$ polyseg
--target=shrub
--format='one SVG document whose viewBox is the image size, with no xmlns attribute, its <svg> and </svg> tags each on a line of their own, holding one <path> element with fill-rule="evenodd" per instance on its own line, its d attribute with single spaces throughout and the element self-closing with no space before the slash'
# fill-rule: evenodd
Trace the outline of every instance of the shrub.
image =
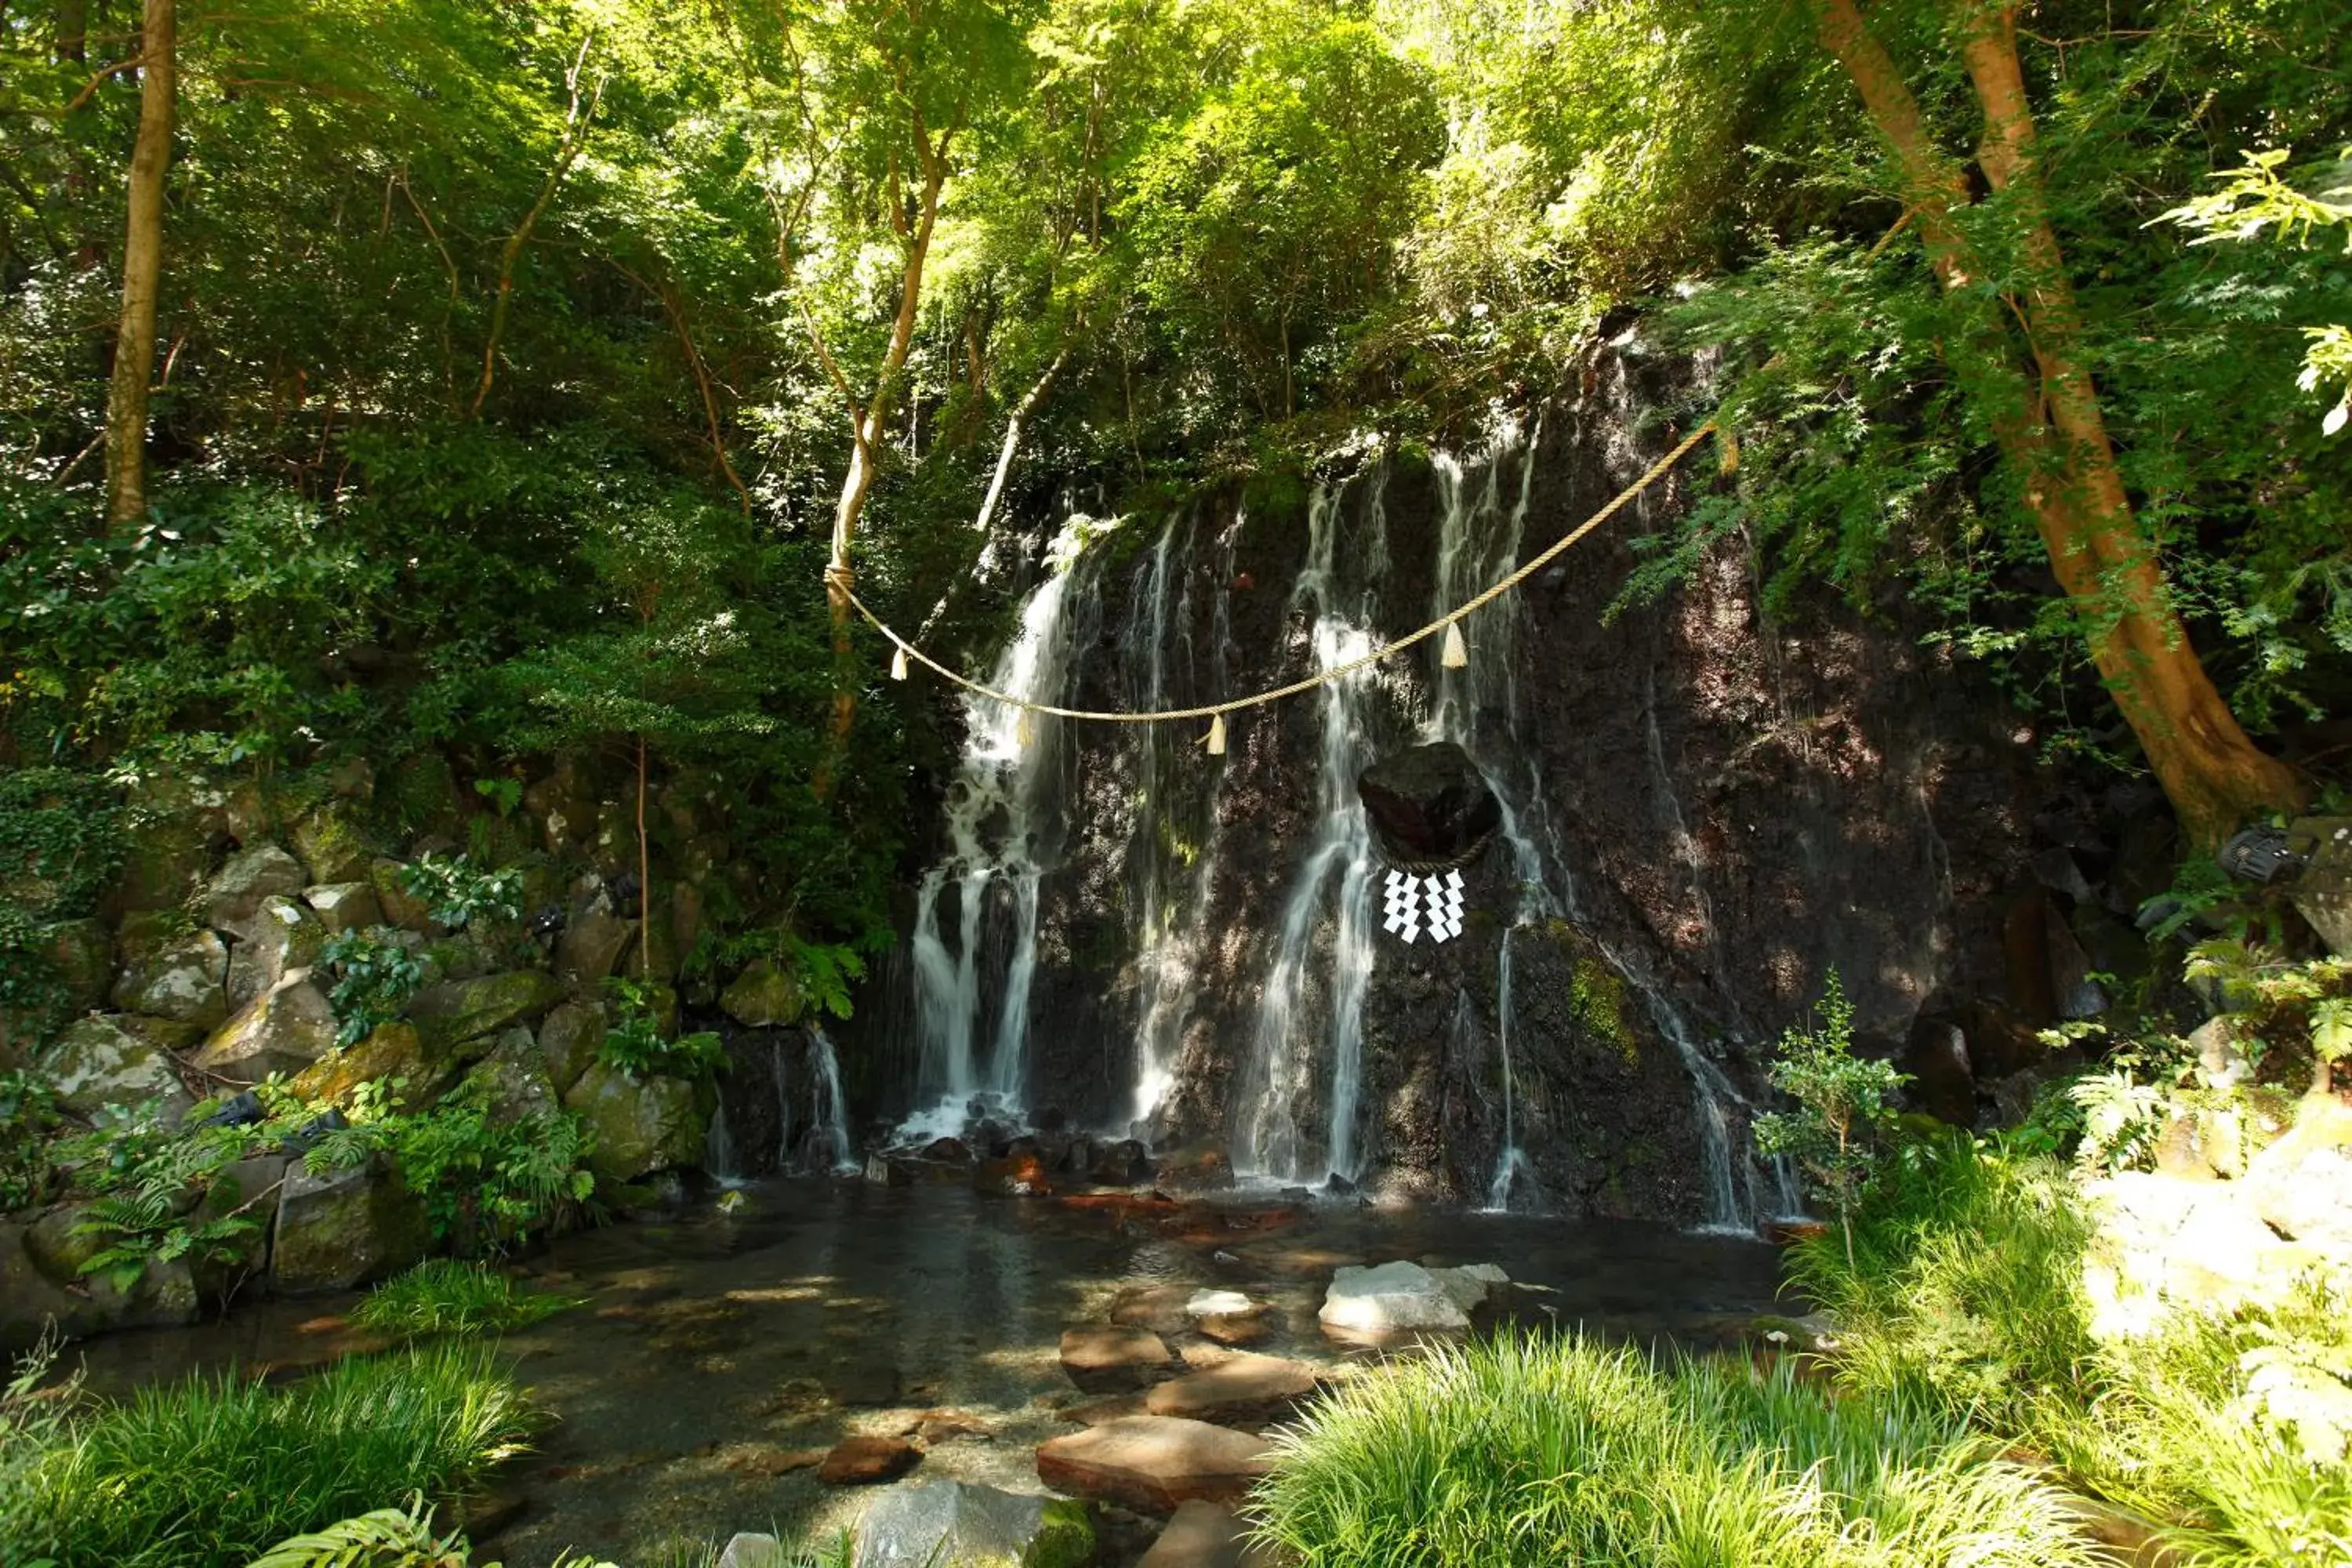
<svg viewBox="0 0 2352 1568">
<path fill-rule="evenodd" d="M 401 869 L 400 878 L 407 893 L 425 901 L 431 919 L 454 931 L 465 928 L 479 918 L 510 921 L 520 918 L 523 889 L 522 873 L 511 868 L 479 871 L 465 854 L 446 858 L 428 853 Z"/>
<path fill-rule="evenodd" d="M 1836 971 L 1832 970 L 1819 1005 L 1820 1027 L 1810 1030 L 1791 1028 L 1784 1034 L 1768 1075 L 1775 1086 L 1797 1102 L 1797 1110 L 1757 1116 L 1753 1126 L 1759 1149 L 1768 1154 L 1787 1154 L 1795 1159 L 1816 1194 L 1830 1203 L 1852 1251 L 1852 1215 L 1866 1193 L 1877 1165 L 1882 1138 L 1895 1118 L 1887 1098 L 1909 1079 L 1886 1062 L 1853 1056 L 1852 1010 Z"/>
<path fill-rule="evenodd" d="M 1960 1422 L 1903 1396 L 1839 1398 L 1800 1378 L 1789 1362 L 1760 1373 L 1743 1363 L 1654 1362 L 1636 1351 L 1604 1348 L 1580 1336 L 1496 1339 L 1391 1367 L 1342 1386 L 1276 1438 L 1277 1461 L 1255 1497 L 1265 1533 L 1308 1568 L 1455 1568 L 1594 1563 L 1638 1568 L 1699 1563 L 1747 1568 L 1910 1568 L 1965 1562 L 1989 1568 L 2067 1568 L 2094 1562 L 2091 1544 L 2073 1531 L 2062 1498 L 2014 1468 L 1990 1459 Z"/>
<path fill-rule="evenodd" d="M 47 1184 L 49 1161 L 45 1140 L 59 1122 L 51 1088 L 44 1079 L 22 1069 L 0 1070 L 0 1213 L 26 1207 L 40 1197 Z"/>
<path fill-rule="evenodd" d="M 510 1279 L 479 1265 L 437 1258 L 427 1261 L 374 1288 L 352 1312 L 353 1321 L 362 1328 L 411 1339 L 440 1334 L 461 1335 L 525 1327 L 579 1304 L 575 1299 L 547 1293 L 519 1291 Z"/>
<path fill-rule="evenodd" d="M 703 1079 L 724 1068 L 728 1060 L 721 1039 L 716 1032 L 701 1031 L 666 1040 L 650 1005 L 649 987 L 615 976 L 605 982 L 614 1007 L 614 1019 L 599 1049 L 599 1060 L 636 1080 L 654 1074 Z"/>
<path fill-rule="evenodd" d="M 415 956 L 396 942 L 383 927 L 362 931 L 346 930 L 330 938 L 320 951 L 320 963 L 335 980 L 328 998 L 338 1025 L 335 1045 L 342 1048 L 363 1039 L 379 1026 L 398 1020 L 422 984 L 422 967 Z"/>
<path fill-rule="evenodd" d="M 348 1362 L 283 1391 L 233 1376 L 198 1377 L 88 1411 L 28 1438 L 41 1447 L 19 1469 L 0 1466 L 0 1516 L 14 1551 L 68 1568 L 205 1568 L 247 1563 L 289 1535 L 315 1530 L 413 1490 L 436 1500 L 458 1494 L 499 1461 L 518 1452 L 535 1424 L 518 1387 L 480 1350 L 433 1349 Z"/>
</svg>

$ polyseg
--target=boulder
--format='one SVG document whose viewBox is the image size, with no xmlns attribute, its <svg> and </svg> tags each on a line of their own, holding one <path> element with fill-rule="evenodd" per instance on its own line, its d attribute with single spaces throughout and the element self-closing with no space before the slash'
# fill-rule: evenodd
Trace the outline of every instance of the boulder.
<svg viewBox="0 0 2352 1568">
<path fill-rule="evenodd" d="M 431 1237 L 423 1199 L 407 1190 L 391 1162 L 379 1156 L 349 1169 L 312 1174 L 298 1162 L 289 1167 L 279 1194 L 270 1272 L 278 1289 L 289 1293 L 354 1289 L 410 1268 L 428 1253 Z"/>
<path fill-rule="evenodd" d="M 1145 1328 L 1163 1336 L 1180 1334 L 1193 1324 L 1188 1310 L 1191 1301 L 1203 1295 L 1236 1293 L 1199 1291 L 1180 1285 L 1140 1285 L 1123 1288 L 1113 1300 L 1109 1317 L 1113 1323 Z"/>
<path fill-rule="evenodd" d="M 1096 1537 L 1083 1504 L 952 1480 L 930 1480 L 895 1486 L 877 1496 L 856 1525 L 853 1568 L 1086 1568 L 1095 1561 Z"/>
<path fill-rule="evenodd" d="M 2292 1129 L 2249 1161 L 2243 1185 L 2252 1210 L 2273 1230 L 2296 1241 L 2325 1249 L 2352 1266 L 2352 1106 L 2324 1091 L 2305 1097 Z"/>
<path fill-rule="evenodd" d="M 1192 1293 L 1186 1300 L 1184 1309 L 1186 1315 L 1196 1320 L 1213 1317 L 1244 1317 L 1262 1311 L 1265 1306 L 1241 1292 L 1228 1289 L 1202 1289 Z"/>
<path fill-rule="evenodd" d="M 803 1016 L 804 1004 L 799 986 L 793 976 L 768 959 L 757 959 L 748 965 L 721 995 L 720 1005 L 728 1015 L 747 1027 L 781 1026 L 797 1023 Z"/>
<path fill-rule="evenodd" d="M 444 928 L 431 919 L 425 900 L 409 892 L 402 880 L 402 864 L 385 858 L 371 861 L 365 879 L 374 892 L 384 923 L 427 937 L 441 935 Z"/>
<path fill-rule="evenodd" d="M 559 1094 L 569 1092 L 594 1060 L 603 1042 L 606 1024 L 602 1007 L 593 1002 L 572 1001 L 559 1005 L 550 1012 L 539 1028 L 537 1039 L 547 1073 Z"/>
<path fill-rule="evenodd" d="M 1174 1359 L 1160 1336 L 1144 1328 L 1118 1325 L 1087 1325 L 1066 1330 L 1060 1340 L 1060 1360 L 1064 1371 L 1079 1389 L 1092 1393 L 1119 1392 L 1141 1387 L 1174 1370 Z"/>
<path fill-rule="evenodd" d="M 2153 1173 L 2126 1172 L 2085 1184 L 2097 1228 L 2084 1261 L 2084 1280 L 2095 1333 L 2103 1338 L 2138 1335 L 2157 1330 L 2177 1310 L 2226 1313 L 2243 1308 L 2273 1306 L 2288 1298 L 2305 1276 L 2327 1263 L 2327 1254 L 2317 1247 L 2281 1239 L 2257 1211 L 2252 1183 L 2185 1180 Z"/>
<path fill-rule="evenodd" d="M 1152 1387 L 1145 1403 L 1150 1415 L 1184 1417 L 1254 1431 L 1288 1417 L 1299 1404 L 1316 1393 L 1320 1382 L 1313 1369 L 1294 1361 L 1244 1352 L 1232 1354 L 1207 1370 L 1191 1373 Z"/>
<path fill-rule="evenodd" d="M 535 1023 L 563 999 L 563 988 L 549 974 L 537 970 L 522 970 L 442 983 L 421 991 L 411 1003 L 408 1015 L 428 1043 L 449 1047 L 500 1032 L 514 1025 Z"/>
<path fill-rule="evenodd" d="M 128 911 L 173 910 L 184 908 L 203 886 L 203 879 L 212 864 L 215 838 L 205 826 L 186 817 L 165 816 L 134 826 L 127 836 L 126 857 L 110 894 L 111 906 Z"/>
<path fill-rule="evenodd" d="M 297 897 L 310 879 L 292 855 L 274 844 L 261 843 L 233 855 L 211 881 L 205 896 L 205 923 L 244 940 L 252 934 L 252 925 L 265 900 L 273 896 Z"/>
<path fill-rule="evenodd" d="M 328 934 L 325 926 L 304 902 L 275 894 L 264 900 L 248 926 L 250 934 L 231 951 L 226 986 L 230 1006 L 239 1009 L 274 986 L 289 971 L 314 965 Z"/>
<path fill-rule="evenodd" d="M 2311 843 L 2309 864 L 2289 886 L 2294 903 L 2336 955 L 2352 955 L 2352 817 L 2305 817 L 2289 824 L 2290 837 Z"/>
<path fill-rule="evenodd" d="M 1137 1564 L 1137 1568 L 1256 1568 L 1273 1562 L 1272 1557 L 1253 1546 L 1247 1527 L 1229 1510 L 1207 1500 L 1194 1500 L 1183 1503 Z"/>
<path fill-rule="evenodd" d="M 297 1075 L 291 1087 L 306 1100 L 341 1106 L 348 1104 L 352 1091 L 362 1083 L 404 1080 L 399 1099 L 410 1109 L 417 1109 L 438 1098 L 455 1080 L 464 1067 L 481 1055 L 488 1041 L 478 1040 L 438 1050 L 431 1049 L 413 1026 L 397 1022 L 383 1025 L 358 1042 L 327 1055 Z"/>
<path fill-rule="evenodd" d="M 308 969 L 291 970 L 212 1035 L 194 1061 L 201 1070 L 240 1083 L 256 1083 L 275 1072 L 296 1075 L 332 1050 L 337 1027 L 330 1005 Z"/>
<path fill-rule="evenodd" d="M 1392 860 L 1446 861 L 1469 852 L 1501 826 L 1501 805 L 1476 765 L 1460 745 L 1447 741 L 1409 748 L 1377 762 L 1360 774 L 1357 784 L 1374 835 Z"/>
<path fill-rule="evenodd" d="M 106 1016 L 87 1016 L 71 1025 L 44 1055 L 40 1065 L 62 1108 L 87 1118 L 107 1106 L 136 1107 L 151 1100 L 161 1100 L 163 1119 L 175 1124 L 195 1100 L 181 1082 L 175 1060 L 165 1051 Z"/>
<path fill-rule="evenodd" d="M 1351 1267 L 1338 1268 L 1318 1318 L 1327 1328 L 1360 1334 L 1378 1335 L 1417 1330 L 1461 1331 L 1471 1326 L 1467 1310 L 1457 1296 L 1467 1289 L 1467 1281 L 1456 1281 L 1453 1288 L 1419 1264 L 1400 1260 L 1371 1268 Z M 1478 1293 L 1481 1300 L 1486 1292 L 1482 1282 Z"/>
<path fill-rule="evenodd" d="M 209 1222 L 235 1215 L 250 1220 L 253 1225 L 228 1244 L 226 1254 L 194 1260 L 197 1281 L 209 1298 L 225 1300 L 243 1280 L 266 1270 L 277 1205 L 291 1163 L 284 1155 L 269 1154 L 234 1162 L 215 1172 L 198 1207 L 202 1218 Z"/>
<path fill-rule="evenodd" d="M 348 883 L 365 878 L 374 857 L 373 848 L 356 824 L 350 808 L 340 801 L 322 804 L 300 818 L 292 829 L 293 848 L 310 873 L 309 880 L 322 884 Z"/>
<path fill-rule="evenodd" d="M 558 976 L 574 987 L 591 991 L 614 972 L 622 955 L 636 936 L 637 921 L 616 917 L 609 900 L 601 894 L 566 924 L 556 949 L 555 966 Z"/>
<path fill-rule="evenodd" d="M 209 1029 L 225 1021 L 230 1012 L 226 987 L 230 960 L 227 945 L 210 930 L 167 934 L 137 917 L 125 922 L 125 963 L 112 987 L 110 1001 L 121 1011 L 175 1020 Z"/>
<path fill-rule="evenodd" d="M 78 1205 L 53 1210 L 35 1226 L 0 1225 L 0 1354 L 30 1350 L 50 1329 L 70 1340 L 119 1329 L 184 1326 L 199 1321 L 201 1302 L 193 1271 L 185 1258 L 166 1262 L 152 1258 L 126 1291 L 106 1274 L 79 1275 L 79 1264 L 100 1250 L 97 1239 L 68 1236 L 88 1207 Z"/>
<path fill-rule="evenodd" d="M 539 1112 L 551 1112 L 560 1109 L 561 1100 L 548 1072 L 535 1039 L 528 1027 L 519 1026 L 501 1035 L 490 1053 L 467 1074 L 467 1084 L 478 1088 L 493 1121 L 514 1122 Z"/>
<path fill-rule="evenodd" d="M 587 1163 L 598 1176 L 615 1182 L 633 1182 L 655 1171 L 695 1167 L 702 1155 L 709 1109 L 696 1085 L 682 1079 L 656 1076 L 638 1081 L 601 1062 L 591 1065 L 562 1100 L 565 1108 L 583 1116 L 595 1133 L 595 1144 Z"/>
<path fill-rule="evenodd" d="M 817 1479 L 828 1485 L 871 1485 L 896 1479 L 919 1462 L 921 1452 L 904 1438 L 880 1436 L 849 1436 L 835 1446 L 817 1468 Z"/>
<path fill-rule="evenodd" d="M 302 896 L 330 934 L 362 930 L 384 923 L 383 910 L 373 886 L 362 879 L 309 887 Z"/>
<path fill-rule="evenodd" d="M 66 989 L 68 1009 L 78 1014 L 101 1006 L 108 999 L 110 980 L 114 977 L 112 941 L 104 924 L 94 919 L 85 918 L 59 921 L 48 928 L 47 952 L 58 980 Z"/>
<path fill-rule="evenodd" d="M 1263 1438 L 1193 1420 L 1149 1415 L 1115 1420 L 1045 1442 L 1036 1452 L 1038 1477 L 1055 1489 L 1156 1515 L 1168 1516 L 1187 1500 L 1201 1500 L 1230 1505 L 1241 1501 L 1270 1468 L 1274 1451 Z"/>
<path fill-rule="evenodd" d="M 797 1557 L 788 1552 L 776 1536 L 762 1533 L 740 1532 L 730 1538 L 718 1558 L 715 1568 L 793 1568 Z"/>
</svg>

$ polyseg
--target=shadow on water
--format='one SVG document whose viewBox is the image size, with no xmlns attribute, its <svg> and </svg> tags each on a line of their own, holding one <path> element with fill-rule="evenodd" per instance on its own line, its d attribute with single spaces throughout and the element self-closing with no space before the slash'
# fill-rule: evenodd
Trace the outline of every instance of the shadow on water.
<svg viewBox="0 0 2352 1568">
<path fill-rule="evenodd" d="M 862 1497 L 817 1483 L 810 1455 L 853 1433 L 907 1433 L 932 1411 L 965 1415 L 979 1433 L 929 1432 L 919 1475 L 944 1475 L 1034 1491 L 1034 1447 L 1066 1431 L 1055 1410 L 1078 1397 L 1057 1365 L 1058 1336 L 1066 1325 L 1104 1319 L 1121 1288 L 1152 1284 L 1238 1289 L 1272 1303 L 1273 1335 L 1256 1350 L 1332 1364 L 1361 1357 L 1320 1335 L 1315 1315 L 1333 1268 L 1405 1258 L 1440 1264 L 1498 1261 L 1521 1284 L 1507 1319 L 1702 1349 L 1733 1342 L 1746 1320 L 1774 1306 L 1776 1256 L 1756 1243 L 1634 1224 L 1567 1224 L 1523 1215 L 1435 1211 L 1391 1212 L 1234 1195 L 1213 1206 L 1125 1200 L 986 1199 L 958 1184 L 901 1188 L 791 1178 L 751 1184 L 732 1214 L 711 1207 L 568 1237 L 522 1266 L 538 1284 L 584 1298 L 586 1304 L 505 1342 L 521 1377 L 556 1420 L 506 1482 L 530 1500 L 524 1515 L 495 1539 L 494 1554 L 515 1568 L 549 1563 L 566 1544 L 636 1564 L 667 1543 L 770 1526 L 845 1522 Z M 108 1393 L 222 1365 L 283 1378 L 362 1345 L 341 1324 L 344 1299 L 257 1304 L 203 1329 L 116 1335 L 80 1347 L 93 1388 Z"/>
</svg>

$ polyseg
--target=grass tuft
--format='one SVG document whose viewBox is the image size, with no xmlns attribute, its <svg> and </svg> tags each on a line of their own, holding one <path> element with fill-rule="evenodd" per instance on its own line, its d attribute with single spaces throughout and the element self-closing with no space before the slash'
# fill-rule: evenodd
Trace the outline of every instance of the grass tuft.
<svg viewBox="0 0 2352 1568">
<path fill-rule="evenodd" d="M 1798 1379 L 1789 1363 L 1761 1373 L 1743 1363 L 1654 1362 L 1636 1351 L 1605 1348 L 1580 1336 L 1501 1337 L 1402 1364 L 1345 1386 L 1277 1436 L 1278 1461 L 1255 1498 L 1264 1534 L 1307 1568 L 1531 1568 L 1579 1562 L 1637 1568 L 2073 1568 L 2100 1561 L 2072 1525 L 2062 1496 L 1998 1459 L 1959 1422 L 1906 1397 L 1847 1398 Z"/>
<path fill-rule="evenodd" d="M 373 1288 L 353 1311 L 352 1320 L 362 1328 L 406 1339 L 501 1331 L 528 1326 L 579 1304 L 578 1298 L 519 1290 L 513 1280 L 479 1264 L 436 1258 Z"/>
<path fill-rule="evenodd" d="M 50 1560 L 60 1568 L 237 1568 L 289 1537 L 317 1531 L 415 1491 L 436 1500 L 459 1494 L 498 1461 L 515 1454 L 536 1425 L 520 1390 L 479 1348 L 435 1347 L 348 1362 L 284 1390 L 227 1377 L 198 1377 L 90 1409 L 32 1435 L 39 1447 L 0 1463 L 0 1525 L 17 1561 Z"/>
</svg>

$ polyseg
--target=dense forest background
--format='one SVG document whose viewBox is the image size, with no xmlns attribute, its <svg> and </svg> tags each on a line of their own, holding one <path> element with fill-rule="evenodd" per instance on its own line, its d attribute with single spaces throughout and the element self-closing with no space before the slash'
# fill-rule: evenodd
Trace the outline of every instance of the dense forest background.
<svg viewBox="0 0 2352 1568">
<path fill-rule="evenodd" d="M 1740 454 L 1676 535 L 1647 541 L 1636 599 L 1726 538 L 1748 550 L 1795 632 L 1823 595 L 1932 605 L 1942 637 L 1987 665 L 2063 759 L 2144 770 L 2149 733 L 2103 690 L 2099 651 L 2134 613 L 2129 567 L 2095 564 L 2062 589 L 2044 483 L 2020 450 L 2089 377 L 2154 579 L 2239 725 L 2294 763 L 2185 815 L 2294 804 L 2352 748 L 2352 562 L 2345 392 L 2352 28 L 2330 0 L 2062 0 L 2020 8 L 1887 0 L 1866 8 L 1867 39 L 1905 91 L 1917 145 L 1835 29 L 1852 5 L 1632 0 L 0 0 L 0 830 L 56 837 L 67 798 L 92 823 L 155 778 L 200 771 L 293 792 L 364 757 L 392 826 L 425 832 L 457 805 L 492 822 L 561 755 L 605 799 L 643 770 L 690 809 L 655 813 L 656 854 L 729 862 L 712 931 L 856 946 L 882 931 L 939 717 L 885 680 L 887 645 L 835 629 L 821 574 L 838 536 L 853 540 L 859 594 L 896 624 L 983 653 L 992 605 L 955 595 L 996 516 L 1129 511 L 1214 484 L 1282 485 L 1366 439 L 1433 444 L 1570 388 L 1579 346 L 1643 314 L 1653 335 L 1720 356 L 1714 396 Z M 8 888 L 0 951 L 26 958 L 99 883 L 86 875 Z M 2024 180 L 1971 49 L 2008 32 L 2036 141 Z M 157 268 L 150 376 L 122 370 L 142 245 Z M 161 205 L 132 211 L 142 120 Z"/>
</svg>

